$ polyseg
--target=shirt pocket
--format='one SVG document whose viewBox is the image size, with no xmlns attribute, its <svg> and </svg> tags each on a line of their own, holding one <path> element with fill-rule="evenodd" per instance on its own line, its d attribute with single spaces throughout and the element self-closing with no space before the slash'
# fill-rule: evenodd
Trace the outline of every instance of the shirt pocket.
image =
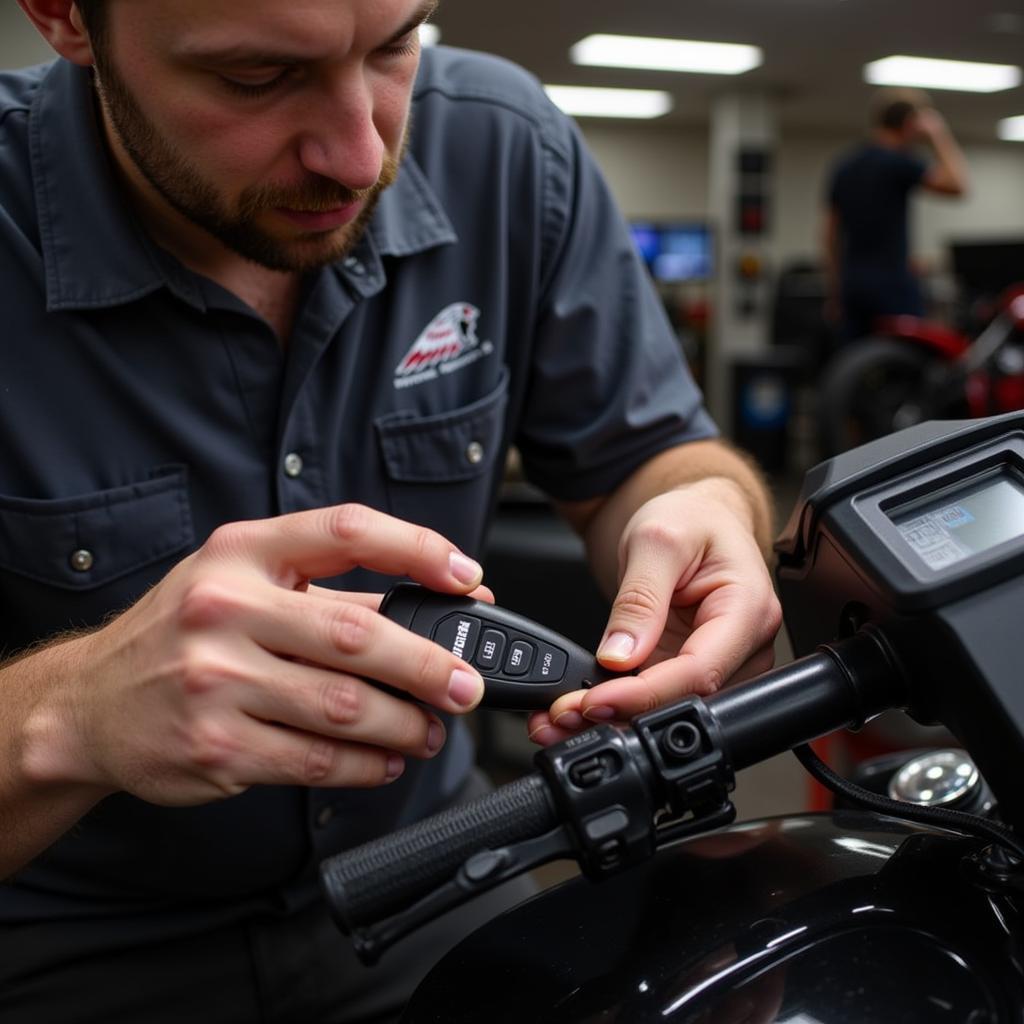
<svg viewBox="0 0 1024 1024">
<path fill-rule="evenodd" d="M 504 366 L 497 386 L 486 396 L 460 408 L 422 417 L 403 410 L 377 418 L 374 423 L 385 471 L 389 511 L 393 516 L 437 530 L 468 553 L 475 553 L 479 548 L 504 461 L 506 447 L 505 416 L 508 400 L 509 372 Z"/>
<path fill-rule="evenodd" d="M 169 560 L 194 546 L 194 532 L 188 495 L 186 466 L 156 468 L 147 480 L 102 491 L 60 499 L 33 499 L 0 495 L 0 595 L 8 621 L 1 634 L 8 650 L 64 628 L 92 624 L 133 601 L 167 571 Z"/>
</svg>

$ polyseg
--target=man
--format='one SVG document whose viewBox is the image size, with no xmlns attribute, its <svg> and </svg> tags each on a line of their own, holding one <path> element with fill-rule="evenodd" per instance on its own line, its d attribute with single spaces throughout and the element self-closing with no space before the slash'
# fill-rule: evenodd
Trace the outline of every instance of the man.
<svg viewBox="0 0 1024 1024">
<path fill-rule="evenodd" d="M 779 612 L 762 559 L 770 523 L 764 489 L 743 460 L 718 441 L 598 174 L 571 126 L 522 72 L 490 58 L 444 50 L 420 59 L 417 30 L 432 8 L 421 0 L 18 0 L 62 59 L 0 80 L 0 239 L 5 259 L 0 434 L 0 572 L 8 662 L 1 670 L 0 866 L 11 880 L 0 898 L 0 1009 L 5 1020 L 384 1021 L 454 936 L 446 923 L 372 972 L 360 973 L 317 896 L 315 870 L 322 857 L 407 823 L 465 795 L 473 751 L 458 718 L 479 703 L 483 685 L 474 668 L 375 613 L 388 578 L 407 576 L 444 592 L 487 595 L 476 558 L 509 443 L 516 440 L 528 471 L 586 537 L 596 572 L 616 598 L 602 649 L 604 663 L 641 674 L 565 698 L 530 724 L 538 743 L 769 667 Z"/>
<path fill-rule="evenodd" d="M 908 236 L 908 199 L 915 188 L 951 196 L 963 195 L 967 186 L 967 169 L 962 153 L 940 114 L 929 105 L 927 97 L 917 92 L 892 91 L 882 93 L 877 101 L 871 140 L 840 159 L 830 176 L 824 234 L 825 263 L 828 288 L 828 318 L 839 324 L 841 341 L 851 341 L 869 334 L 880 316 L 903 314 L 923 316 L 925 311 L 920 286 L 910 263 Z M 917 143 L 928 142 L 935 157 L 930 164 L 915 153 Z"/>
</svg>

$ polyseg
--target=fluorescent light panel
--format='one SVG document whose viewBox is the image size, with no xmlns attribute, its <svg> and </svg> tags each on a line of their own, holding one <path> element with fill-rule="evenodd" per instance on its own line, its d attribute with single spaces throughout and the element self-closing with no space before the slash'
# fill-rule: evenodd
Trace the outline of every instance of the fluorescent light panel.
<svg viewBox="0 0 1024 1024">
<path fill-rule="evenodd" d="M 933 89 L 988 93 L 1013 88 L 1020 84 L 1022 77 L 1021 69 L 1017 66 L 990 64 L 899 55 L 894 55 L 867 64 L 864 68 L 864 77 L 867 82 L 879 85 L 916 87 Z"/>
<path fill-rule="evenodd" d="M 419 30 L 419 34 L 420 42 L 423 47 L 427 47 L 435 45 L 440 41 L 441 33 L 440 29 L 433 23 L 428 22 L 420 25 Z"/>
<path fill-rule="evenodd" d="M 1003 140 L 1024 142 L 1024 115 L 1019 115 L 1005 118 L 999 121 L 997 127 L 998 137 Z"/>
<path fill-rule="evenodd" d="M 762 51 L 757 47 L 748 45 L 662 38 L 601 34 L 595 34 L 584 38 L 570 48 L 570 57 L 574 63 L 584 65 L 719 74 L 740 74 L 762 64 Z"/>
<path fill-rule="evenodd" d="M 545 90 L 552 101 L 570 116 L 585 116 L 647 119 L 659 117 L 671 110 L 673 103 L 671 96 L 666 92 L 653 90 L 602 88 L 555 85 L 544 85 Z"/>
</svg>

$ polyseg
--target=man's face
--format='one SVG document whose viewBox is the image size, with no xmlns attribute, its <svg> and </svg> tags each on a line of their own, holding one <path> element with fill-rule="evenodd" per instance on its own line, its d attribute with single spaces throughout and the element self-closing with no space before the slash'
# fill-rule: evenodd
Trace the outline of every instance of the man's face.
<svg viewBox="0 0 1024 1024">
<path fill-rule="evenodd" d="M 115 136 L 115 154 L 150 206 L 164 204 L 244 257 L 275 270 L 304 270 L 338 259 L 357 243 L 381 191 L 395 178 L 404 143 L 412 85 L 418 63 L 418 25 L 433 6 L 420 0 L 155 0 L 109 0 L 107 27 L 97 57 L 97 84 L 106 119 Z"/>
</svg>

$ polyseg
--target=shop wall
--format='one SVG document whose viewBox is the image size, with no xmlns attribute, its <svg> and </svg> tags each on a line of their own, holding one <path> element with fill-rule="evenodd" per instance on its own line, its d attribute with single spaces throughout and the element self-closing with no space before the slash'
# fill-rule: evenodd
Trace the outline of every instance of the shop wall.
<svg viewBox="0 0 1024 1024">
<path fill-rule="evenodd" d="M 622 209 L 631 219 L 705 217 L 708 200 L 708 147 L 706 131 L 701 127 L 674 129 L 652 126 L 582 124 L 584 135 L 603 169 Z M 967 198 L 957 200 L 921 196 L 914 200 L 912 214 L 914 249 L 931 265 L 942 265 L 947 240 L 956 237 L 966 238 L 1024 236 L 1024 144 L 996 144 L 965 146 L 973 186 Z M 777 155 L 776 231 L 775 244 L 779 263 L 817 256 L 821 205 L 829 165 L 851 142 L 850 138 L 788 131 Z"/>
</svg>

